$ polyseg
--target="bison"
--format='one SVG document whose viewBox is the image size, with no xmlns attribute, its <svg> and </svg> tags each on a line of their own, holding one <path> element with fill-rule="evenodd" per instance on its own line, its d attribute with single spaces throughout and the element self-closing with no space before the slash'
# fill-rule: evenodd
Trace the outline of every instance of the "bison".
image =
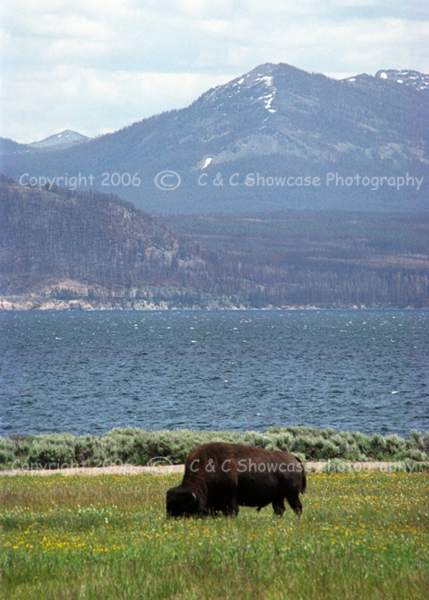
<svg viewBox="0 0 429 600">
<path fill-rule="evenodd" d="M 186 459 L 184 476 L 181 484 L 167 491 L 166 502 L 167 514 L 172 517 L 189 516 L 199 516 L 221 512 L 225 515 L 238 515 L 239 505 L 257 507 L 258 511 L 271 503 L 275 514 L 280 516 L 285 512 L 284 498 L 299 516 L 302 512 L 302 505 L 298 496 L 306 490 L 306 477 L 304 467 L 298 458 L 286 452 L 272 451 L 245 445 L 217 442 L 200 445 Z"/>
</svg>

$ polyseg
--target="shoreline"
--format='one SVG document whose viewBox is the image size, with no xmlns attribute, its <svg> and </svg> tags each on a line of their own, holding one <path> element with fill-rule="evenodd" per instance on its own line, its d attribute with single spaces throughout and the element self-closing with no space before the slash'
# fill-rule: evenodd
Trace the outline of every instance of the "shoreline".
<svg viewBox="0 0 429 600">
<path fill-rule="evenodd" d="M 90 300 L 86 297 L 75 298 L 66 300 L 43 296 L 34 293 L 20 295 L 0 296 L 0 312 L 55 311 L 63 312 L 82 311 L 88 312 L 105 311 L 125 311 L 129 310 L 139 312 L 154 311 L 229 311 L 300 311 L 307 310 L 311 311 L 330 310 L 349 310 L 358 311 L 385 310 L 394 311 L 429 310 L 429 306 L 407 306 L 403 307 L 381 306 L 367 306 L 363 304 L 352 304 L 340 306 L 294 305 L 275 306 L 270 304 L 262 307 L 254 307 L 234 304 L 226 305 L 220 304 L 213 306 L 201 306 L 197 305 L 183 306 L 172 306 L 166 301 L 162 301 L 158 304 L 143 299 L 137 300 L 128 300 L 120 299 L 108 301 L 98 300 Z"/>
</svg>

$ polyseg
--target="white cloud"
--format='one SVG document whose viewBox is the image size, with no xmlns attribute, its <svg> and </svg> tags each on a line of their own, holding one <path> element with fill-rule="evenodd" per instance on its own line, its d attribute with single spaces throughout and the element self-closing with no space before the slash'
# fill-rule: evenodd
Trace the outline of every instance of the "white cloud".
<svg viewBox="0 0 429 600">
<path fill-rule="evenodd" d="M 225 83 L 230 79 L 229 75 L 215 77 L 191 73 L 132 73 L 124 71 L 106 72 L 89 69 L 76 69 L 72 67 L 61 67 L 51 71 L 38 71 L 31 79 L 24 74 L 14 80 L 8 100 L 5 104 L 4 116 L 10 123 L 10 131 L 3 135 L 22 142 L 32 142 L 66 128 L 73 129 L 90 136 L 119 129 L 145 117 L 167 110 L 185 107 L 209 88 Z M 34 115 L 38 117 L 30 122 L 20 122 L 14 118 L 14 114 Z M 162 109 L 160 110 L 160 95 L 162 93 Z"/>
<path fill-rule="evenodd" d="M 23 23 L 22 28 L 26 35 L 37 36 L 42 36 L 48 39 L 62 37 L 80 39 L 84 39 L 88 37 L 103 38 L 111 35 L 110 27 L 105 23 L 101 23 L 83 16 L 74 14 L 65 19 L 59 15 L 39 15 L 35 18 L 27 20 Z"/>
<path fill-rule="evenodd" d="M 379 0 L 329 0 L 328 4 L 332 5 L 336 7 L 358 7 L 358 8 L 370 6 L 374 6 L 381 3 Z"/>
<path fill-rule="evenodd" d="M 1 135 L 29 142 L 69 126 L 89 135 L 95 135 L 106 129 L 112 130 L 161 111 L 187 105 L 208 88 L 242 74 L 263 62 L 285 62 L 309 71 L 328 73 L 336 77 L 362 72 L 373 73 L 381 68 L 413 68 L 429 73 L 429 61 L 427 57 L 429 9 L 423 2 L 409 3 L 397 0 L 290 0 L 261 2 L 256 0 L 95 0 L 3 0 L 3 99 Z"/>
</svg>

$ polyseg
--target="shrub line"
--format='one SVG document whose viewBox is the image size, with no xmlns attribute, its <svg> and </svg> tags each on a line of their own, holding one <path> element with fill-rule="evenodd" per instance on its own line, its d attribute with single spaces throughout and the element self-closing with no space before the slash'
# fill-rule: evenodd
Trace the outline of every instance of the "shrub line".
<svg viewBox="0 0 429 600">
<path fill-rule="evenodd" d="M 303 461 L 331 461 L 331 469 L 335 468 L 332 461 L 346 461 L 356 463 L 408 461 L 419 462 L 429 461 L 429 431 L 424 434 L 411 430 L 408 440 L 393 434 L 383 436 L 379 434 L 368 435 L 357 432 L 336 431 L 332 428 L 322 429 L 300 426 L 281 427 L 277 425 L 264 432 L 248 431 L 241 433 L 230 431 L 195 431 L 184 429 L 178 430 L 146 431 L 134 428 L 117 428 L 102 436 L 86 435 L 76 436 L 69 433 L 57 433 L 38 435 L 12 435 L 8 437 L 0 437 L 0 469 L 24 470 L 31 471 L 46 469 L 50 471 L 63 468 L 92 467 L 163 466 L 183 464 L 191 451 L 200 444 L 217 441 L 237 443 L 293 453 Z"/>
</svg>

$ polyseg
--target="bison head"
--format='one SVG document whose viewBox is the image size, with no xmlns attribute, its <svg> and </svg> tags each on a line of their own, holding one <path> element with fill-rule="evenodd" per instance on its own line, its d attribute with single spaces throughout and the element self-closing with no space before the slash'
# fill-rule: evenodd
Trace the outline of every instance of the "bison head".
<svg viewBox="0 0 429 600">
<path fill-rule="evenodd" d="M 201 513 L 203 509 L 203 504 L 199 495 L 191 489 L 178 486 L 167 491 L 166 503 L 168 516 L 175 517 L 179 517 L 183 516 L 187 517 L 191 516 L 195 516 Z"/>
</svg>

